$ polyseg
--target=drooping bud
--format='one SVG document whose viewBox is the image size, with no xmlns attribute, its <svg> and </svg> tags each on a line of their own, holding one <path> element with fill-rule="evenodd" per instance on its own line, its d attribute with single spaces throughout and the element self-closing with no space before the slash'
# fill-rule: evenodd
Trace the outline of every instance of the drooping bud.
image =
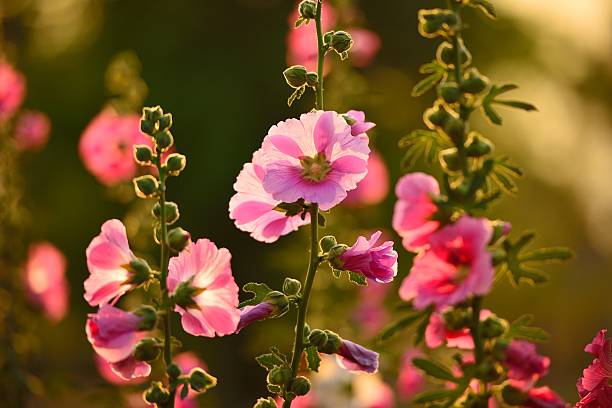
<svg viewBox="0 0 612 408">
<path fill-rule="evenodd" d="M 123 266 L 129 273 L 128 283 L 133 284 L 137 286 L 142 284 L 146 282 L 151 278 L 152 274 L 151 268 L 145 260 L 140 258 L 135 258 L 128 264 Z"/>
<path fill-rule="evenodd" d="M 167 158 L 165 164 L 167 170 L 169 175 L 174 176 L 179 176 L 180 172 L 184 170 L 186 166 L 186 158 L 184 155 L 177 153 L 171 153 Z"/>
<path fill-rule="evenodd" d="M 165 218 L 166 224 L 170 225 L 174 223 L 179 219 L 180 215 L 178 206 L 176 203 L 167 201 L 169 202 L 165 202 L 164 209 L 165 207 Z M 161 219 L 161 207 L 159 203 L 155 203 L 152 209 L 153 216 L 157 219 Z"/>
<path fill-rule="evenodd" d="M 299 5 L 299 13 L 301 17 L 307 20 L 313 19 L 316 18 L 317 6 L 316 2 L 312 0 L 303 0 Z"/>
<path fill-rule="evenodd" d="M 291 386 L 290 390 L 297 395 L 300 396 L 306 395 L 310 390 L 311 386 L 310 382 L 307 378 L 302 376 L 299 376 L 295 378 L 291 384 Z"/>
<path fill-rule="evenodd" d="M 290 278 L 286 278 L 284 281 L 283 286 L 283 291 L 285 294 L 290 296 L 299 294 L 299 293 L 301 289 L 301 282 L 298 280 Z"/>
<path fill-rule="evenodd" d="M 301 88 L 307 84 L 307 77 L 308 71 L 304 66 L 300 65 L 294 65 L 284 70 L 283 73 L 285 80 L 289 86 L 295 89 Z"/>
<path fill-rule="evenodd" d="M 178 227 L 168 231 L 167 237 L 168 235 L 168 245 L 172 250 L 176 252 L 180 252 L 188 245 L 191 240 L 191 236 L 189 232 L 182 228 Z"/>
<path fill-rule="evenodd" d="M 142 319 L 138 326 L 139 330 L 148 331 L 153 330 L 157 323 L 157 311 L 152 306 L 146 305 L 142 305 L 132 313 L 139 316 L 143 318 Z"/>
<path fill-rule="evenodd" d="M 348 56 L 348 52 L 352 47 L 354 43 L 352 37 L 348 32 L 344 31 L 336 31 L 332 36 L 330 42 L 331 49 L 332 49 L 338 54 L 339 54 L 342 60 L 346 59 Z"/>
<path fill-rule="evenodd" d="M 200 368 L 194 368 L 189 375 L 189 383 L 191 387 L 194 391 L 200 392 L 205 391 L 216 386 L 217 382 L 217 379 Z"/>
<path fill-rule="evenodd" d="M 148 166 L 152 164 L 153 156 L 154 158 L 153 152 L 149 146 L 145 145 L 134 145 L 134 158 L 137 164 L 144 166 Z"/>
<path fill-rule="evenodd" d="M 320 246 L 321 250 L 325 253 L 330 251 L 331 249 L 337 245 L 337 241 L 335 237 L 330 235 L 323 237 L 320 241 Z"/>
<path fill-rule="evenodd" d="M 159 151 L 164 152 L 170 148 L 174 143 L 174 139 L 170 131 L 166 129 L 158 132 L 154 135 L 154 139 L 156 147 Z"/>
<path fill-rule="evenodd" d="M 168 402 L 170 395 L 169 390 L 165 389 L 162 383 L 158 381 L 154 381 L 147 390 L 143 393 L 143 397 L 145 401 L 150 403 L 159 406 Z"/>
<path fill-rule="evenodd" d="M 137 343 L 134 350 L 134 358 L 139 361 L 143 361 L 147 362 L 155 360 L 159 355 L 162 346 L 160 342 L 155 338 L 144 338 Z"/>
<path fill-rule="evenodd" d="M 167 113 L 162 115 L 159 119 L 159 126 L 160 130 L 164 130 L 168 129 L 172 126 L 173 122 L 172 114 L 171 113 Z"/>
<path fill-rule="evenodd" d="M 327 335 L 325 331 L 319 329 L 315 329 L 310 332 L 308 339 L 310 343 L 318 348 L 323 347 L 327 342 Z"/>
<path fill-rule="evenodd" d="M 141 198 L 151 198 L 155 196 L 158 192 L 159 185 L 157 179 L 150 175 L 143 175 L 145 176 L 140 176 L 133 179 L 133 183 L 136 195 Z"/>
</svg>

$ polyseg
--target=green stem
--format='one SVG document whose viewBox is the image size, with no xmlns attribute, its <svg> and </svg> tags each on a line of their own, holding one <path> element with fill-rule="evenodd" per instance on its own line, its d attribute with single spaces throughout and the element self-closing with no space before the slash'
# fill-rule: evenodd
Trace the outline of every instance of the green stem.
<svg viewBox="0 0 612 408">
<path fill-rule="evenodd" d="M 323 92 L 324 88 L 324 58 L 326 50 L 325 50 L 324 46 L 322 28 L 322 6 L 323 0 L 319 0 L 315 18 L 317 35 L 318 49 L 317 74 L 318 74 L 318 85 L 316 91 L 316 109 L 323 110 L 324 106 Z"/>
<path fill-rule="evenodd" d="M 309 300 L 317 269 L 319 264 L 318 231 L 318 204 L 312 204 L 310 210 L 310 257 L 303 290 L 301 296 L 298 312 L 297 322 L 295 328 L 295 338 L 291 364 L 292 375 L 292 379 L 296 378 L 298 371 L 304 346 L 304 330 Z M 292 400 L 285 400 L 283 404 L 283 408 L 290 408 Z"/>
<path fill-rule="evenodd" d="M 483 359 L 483 347 L 481 333 L 480 315 L 481 313 L 482 297 L 474 297 L 472 304 L 472 316 L 471 333 L 474 344 L 474 351 L 475 361 L 477 365 L 481 363 Z"/>
</svg>

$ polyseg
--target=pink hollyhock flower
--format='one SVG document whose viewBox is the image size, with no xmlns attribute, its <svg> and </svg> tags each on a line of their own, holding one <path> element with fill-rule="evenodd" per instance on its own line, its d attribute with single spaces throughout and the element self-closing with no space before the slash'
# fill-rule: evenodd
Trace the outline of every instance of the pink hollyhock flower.
<svg viewBox="0 0 612 408">
<path fill-rule="evenodd" d="M 508 370 L 508 377 L 512 382 L 513 386 L 523 389 L 531 388 L 539 379 L 547 374 L 550 364 L 550 358 L 538 355 L 535 344 L 524 340 L 513 340 L 505 350 L 506 357 L 504 363 Z"/>
<path fill-rule="evenodd" d="M 429 236 L 439 228 L 439 222 L 429 219 L 436 213 L 437 208 L 432 199 L 433 196 L 438 196 L 440 192 L 439 186 L 435 178 L 429 175 L 418 172 L 403 176 L 398 182 L 395 189 L 398 200 L 395 205 L 393 217 L 393 228 L 403 239 L 403 245 L 407 250 L 415 252 L 421 249 L 427 245 Z"/>
<path fill-rule="evenodd" d="M 367 173 L 367 160 L 370 151 L 367 140 L 351 136 L 351 128 L 340 115 L 331 111 L 317 111 L 304 114 L 299 119 L 290 119 L 272 127 L 264 139 L 262 164 L 265 170 L 263 182 L 264 189 L 276 200 L 291 203 L 301 199 L 313 203 L 318 203 L 322 210 L 328 210 L 342 201 L 350 190 L 354 189 Z"/>
<path fill-rule="evenodd" d="M 490 254 L 487 250 L 487 245 L 491 238 L 492 230 L 489 222 L 485 219 L 464 216 L 456 222 L 444 227 L 430 236 L 429 240 L 430 248 L 416 256 L 411 272 L 403 282 L 400 291 L 400 297 L 407 301 L 414 300 L 414 307 L 422 310 L 430 305 L 434 305 L 440 308 L 462 302 L 472 295 L 483 295 L 489 292 L 493 282 L 494 271 Z"/>
<path fill-rule="evenodd" d="M 26 84 L 25 79 L 22 74 L 15 70 L 11 65 L 3 61 L 0 64 L 0 122 L 5 121 L 14 115 L 17 110 L 21 105 L 24 99 L 26 91 Z"/>
<path fill-rule="evenodd" d="M 431 316 L 425 332 L 425 342 L 428 348 L 436 348 L 445 344 L 451 348 L 458 348 L 468 350 L 472 350 L 474 346 L 473 340 L 469 329 L 467 328 L 456 330 L 449 329 L 446 325 L 442 313 L 438 312 L 434 312 Z M 480 316 L 480 320 L 483 321 L 493 314 L 487 309 L 481 311 Z"/>
<path fill-rule="evenodd" d="M 415 349 L 411 349 L 406 352 L 402 358 L 397 381 L 397 387 L 399 395 L 402 400 L 409 400 L 425 389 L 425 377 L 422 371 L 416 368 L 412 363 L 412 359 L 422 356 L 422 353 Z"/>
<path fill-rule="evenodd" d="M 229 205 L 230 218 L 234 220 L 236 227 L 243 231 L 250 232 L 252 237 L 259 241 L 269 243 L 276 241 L 279 237 L 296 230 L 301 226 L 308 224 L 310 220 L 309 213 L 302 219 L 301 215 L 287 216 L 283 213 L 275 210 L 276 206 L 282 202 L 274 199 L 263 187 L 263 181 L 265 173 L 263 167 L 256 163 L 262 160 L 263 151 L 259 150 L 253 154 L 253 162 L 245 164 L 234 185 L 236 193 L 231 199 Z"/>
<path fill-rule="evenodd" d="M 369 280 L 367 286 L 361 288 L 359 294 L 359 300 L 356 308 L 353 314 L 353 319 L 355 323 L 359 325 L 360 329 L 366 337 L 371 337 L 379 333 L 388 320 L 389 314 L 383 305 L 384 299 L 389 289 L 388 285 L 381 284 L 373 280 Z"/>
<path fill-rule="evenodd" d="M 257 321 L 264 320 L 272 315 L 275 309 L 273 305 L 267 302 L 263 302 L 253 306 L 246 306 L 241 309 L 240 319 L 235 333 L 238 333 L 245 327 Z"/>
<path fill-rule="evenodd" d="M 182 327 L 189 333 L 193 335 L 210 337 L 227 335 L 235 332 L 240 319 L 240 311 L 238 307 L 238 287 L 233 278 L 230 264 L 231 254 L 226 248 L 218 249 L 215 244 L 207 239 L 199 239 L 196 243 L 192 243 L 176 257 L 170 258 L 167 285 L 169 293 L 176 301 L 175 309 L 182 317 Z"/>
<path fill-rule="evenodd" d="M 92 240 L 86 251 L 87 263 L 90 275 L 84 283 L 85 293 L 84 297 L 90 305 L 95 306 L 105 303 L 114 302 L 129 290 L 136 286 L 140 280 L 129 266 L 136 259 L 129 247 L 126 229 L 121 221 L 113 219 L 105 222 L 101 228 L 101 233 Z"/>
<path fill-rule="evenodd" d="M 364 179 L 357 184 L 357 188 L 348 192 L 346 198 L 342 203 L 343 206 L 350 207 L 358 207 L 375 205 L 379 204 L 387 197 L 389 190 L 389 173 L 382 157 L 373 150 L 369 157 L 367 166 L 368 172 Z"/>
<path fill-rule="evenodd" d="M 367 132 L 377 125 L 372 122 L 366 122 L 365 114 L 363 111 L 351 110 L 344 114 L 354 122 L 351 125 L 351 134 L 356 137 L 367 137 Z"/>
<path fill-rule="evenodd" d="M 102 357 L 96 353 L 94 355 L 96 367 L 101 377 L 108 382 L 115 385 L 138 384 L 142 383 L 145 379 L 141 377 L 129 379 L 125 379 L 117 374 L 113 370 L 110 363 Z M 141 400 L 142 402 L 142 397 L 143 396 L 139 395 Z"/>
<path fill-rule="evenodd" d="M 609 384 L 612 379 L 612 367 L 611 344 L 610 338 L 606 338 L 607 330 L 604 329 L 599 331 L 591 343 L 585 347 L 585 351 L 595 356 L 593 361 L 583 372 L 583 376 L 578 379 L 577 386 L 581 400 L 576 404 L 576 408 L 596 408 L 612 406 L 612 386 Z"/>
<path fill-rule="evenodd" d="M 86 326 L 87 337 L 97 354 L 109 362 L 112 370 L 118 375 L 125 379 L 148 376 L 151 368 L 147 363 L 136 360 L 133 355 L 136 344 L 148 334 L 139 328 L 143 318 L 133 313 L 127 312 L 106 304 L 101 306 L 97 313 L 89 315 Z"/>
<path fill-rule="evenodd" d="M 397 252 L 393 250 L 393 241 L 387 241 L 377 247 L 377 244 L 383 232 L 379 231 L 372 235 L 369 240 L 362 236 L 358 237 L 357 242 L 338 257 L 343 267 L 342 269 L 361 274 L 368 278 L 381 283 L 388 283 L 392 281 L 397 273 Z"/>
<path fill-rule="evenodd" d="M 65 277 L 66 263 L 66 259 L 62 253 L 53 245 L 47 242 L 43 242 L 30 246 L 28 256 L 24 271 L 24 281 L 26 290 L 31 301 L 41 307 L 48 318 L 55 322 L 62 320 L 66 314 L 68 307 L 68 296 L 69 290 L 68 283 Z"/>
<path fill-rule="evenodd" d="M 92 120 L 83 133 L 79 145 L 79 150 L 81 158 L 86 168 L 91 173 L 104 185 L 111 186 L 131 180 L 136 174 L 138 168 L 133 157 L 133 146 L 141 144 L 152 146 L 152 140 L 140 132 L 140 118 L 137 114 L 119 115 L 111 110 L 104 110 Z"/>
<path fill-rule="evenodd" d="M 345 339 L 341 339 L 341 344 L 338 350 L 335 354 L 339 365 L 344 368 L 350 371 L 363 371 L 369 373 L 375 373 L 378 369 L 379 354 L 364 347 Z"/>
<path fill-rule="evenodd" d="M 303 24 L 299 27 L 295 29 L 295 23 L 300 16 L 296 7 L 295 10 L 290 16 L 288 21 L 290 29 L 287 38 L 287 61 L 288 65 L 303 65 L 310 71 L 317 71 L 317 38 L 315 22 L 311 20 L 309 24 Z M 322 22 L 322 29 L 324 33 L 331 30 L 336 23 L 337 18 L 335 10 L 327 3 L 322 4 L 321 16 Z"/>
<path fill-rule="evenodd" d="M 50 120 L 47 115 L 41 112 L 33 111 L 26 111 L 19 116 L 15 128 L 15 132 L 14 136 L 16 148 L 23 151 L 26 150 L 40 150 L 47 142 L 49 137 L 51 126 Z"/>
<path fill-rule="evenodd" d="M 353 28 L 349 30 L 354 42 L 354 44 L 350 51 L 350 62 L 355 66 L 361 68 L 368 66 L 372 61 L 380 49 L 381 45 L 381 39 L 375 32 L 361 28 Z"/>
<path fill-rule="evenodd" d="M 545 387 L 532 388 L 528 393 L 528 398 L 524 405 L 525 408 L 565 408 L 570 407 L 561 398 L 548 387 L 544 386 Z M 599 407 L 603 408 L 612 406 L 612 405 L 602 405 Z"/>
</svg>

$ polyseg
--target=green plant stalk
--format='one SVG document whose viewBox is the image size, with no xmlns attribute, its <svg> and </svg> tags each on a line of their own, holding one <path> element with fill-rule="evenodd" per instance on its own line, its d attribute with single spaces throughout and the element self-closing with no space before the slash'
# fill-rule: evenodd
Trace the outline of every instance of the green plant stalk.
<svg viewBox="0 0 612 408">
<path fill-rule="evenodd" d="M 323 0 L 319 0 L 318 3 L 315 19 L 317 35 L 318 53 L 317 69 L 318 79 L 318 85 L 316 91 L 316 109 L 320 110 L 324 109 L 324 98 L 323 94 L 324 80 L 323 73 L 324 75 L 324 60 L 325 52 L 323 39 L 322 26 L 322 6 Z"/>
</svg>

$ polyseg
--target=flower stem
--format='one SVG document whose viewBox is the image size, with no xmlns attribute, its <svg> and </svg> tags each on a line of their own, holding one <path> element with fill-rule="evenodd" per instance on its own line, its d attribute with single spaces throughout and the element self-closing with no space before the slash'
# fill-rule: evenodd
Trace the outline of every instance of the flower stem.
<svg viewBox="0 0 612 408">
<path fill-rule="evenodd" d="M 319 0 L 316 12 L 315 18 L 317 35 L 318 51 L 317 71 L 318 77 L 318 85 L 316 91 L 316 109 L 323 110 L 324 106 L 323 92 L 324 82 L 324 62 L 325 52 L 322 29 L 322 8 L 323 0 Z"/>
<path fill-rule="evenodd" d="M 481 363 L 483 359 L 483 347 L 481 335 L 480 315 L 481 311 L 482 299 L 481 297 L 474 297 L 472 303 L 472 316 L 471 333 L 474 344 L 474 351 L 475 361 L 477 365 Z"/>
<path fill-rule="evenodd" d="M 320 261 L 319 257 L 318 238 L 318 204 L 311 204 L 310 211 L 310 256 L 309 263 L 305 279 L 304 288 L 301 295 L 301 299 L 299 304 L 298 315 L 295 330 L 295 338 L 291 364 L 292 376 L 294 380 L 298 372 L 304 345 L 304 330 L 309 299 L 318 266 Z M 292 400 L 285 400 L 283 404 L 283 408 L 290 408 Z"/>
</svg>

